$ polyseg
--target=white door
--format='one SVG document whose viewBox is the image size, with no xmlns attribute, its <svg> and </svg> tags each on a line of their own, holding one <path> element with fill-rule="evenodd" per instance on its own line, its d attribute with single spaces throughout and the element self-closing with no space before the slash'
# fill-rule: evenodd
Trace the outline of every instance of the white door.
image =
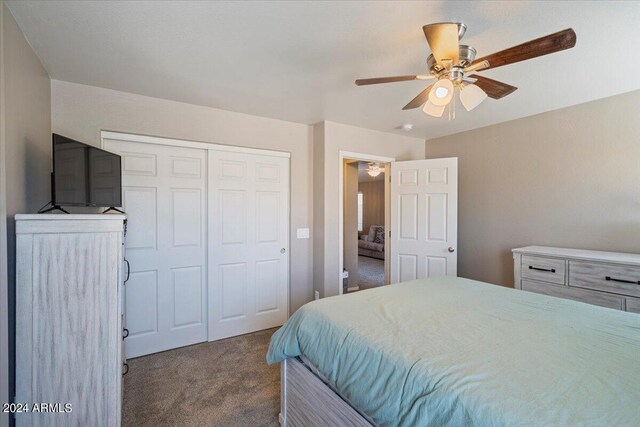
<svg viewBox="0 0 640 427">
<path fill-rule="evenodd" d="M 206 277 L 206 180 L 207 162 L 205 150 L 105 139 L 103 149 L 122 155 L 123 208 L 128 218 L 125 256 L 130 264 L 130 276 L 125 286 L 125 319 L 129 335 L 125 342 L 126 357 L 130 358 L 205 341 L 207 336 Z"/>
<path fill-rule="evenodd" d="M 278 326 L 284 323 L 288 317 L 289 203 L 289 159 L 275 156 L 225 152 L 211 150 L 209 154 L 209 285 L 209 341 Z"/>
<path fill-rule="evenodd" d="M 446 158 L 396 162 L 391 163 L 391 273 L 391 283 L 395 283 L 428 277 L 449 276 L 457 276 L 457 158 Z"/>
</svg>

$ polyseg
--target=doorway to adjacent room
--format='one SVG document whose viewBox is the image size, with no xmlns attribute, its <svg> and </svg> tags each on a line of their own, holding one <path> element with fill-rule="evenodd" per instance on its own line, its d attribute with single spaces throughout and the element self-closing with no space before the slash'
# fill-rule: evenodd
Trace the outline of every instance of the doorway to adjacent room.
<svg viewBox="0 0 640 427">
<path fill-rule="evenodd" d="M 385 265 L 387 236 L 388 192 L 388 159 L 343 158 L 343 229 L 343 279 L 342 294 L 380 286 L 388 284 Z"/>
<path fill-rule="evenodd" d="M 338 287 L 341 294 L 384 285 L 429 277 L 457 276 L 457 196 L 458 158 L 451 158 L 397 161 L 391 158 L 341 151 L 339 155 L 340 162 L 339 195 L 340 211 L 339 234 L 340 248 L 338 272 L 343 272 L 343 277 Z M 367 220 L 367 202 L 373 199 L 368 197 L 360 178 L 364 173 L 372 178 L 382 177 L 383 189 L 384 222 L 375 219 Z M 376 182 L 365 178 L 364 182 Z M 380 244 L 376 247 L 368 242 Z"/>
</svg>

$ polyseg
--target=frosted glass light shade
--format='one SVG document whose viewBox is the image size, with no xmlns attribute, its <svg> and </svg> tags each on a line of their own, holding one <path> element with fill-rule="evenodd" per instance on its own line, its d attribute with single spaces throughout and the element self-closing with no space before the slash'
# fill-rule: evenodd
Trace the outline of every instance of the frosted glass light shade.
<svg viewBox="0 0 640 427">
<path fill-rule="evenodd" d="M 445 106 L 450 102 L 453 95 L 454 91 L 453 83 L 447 78 L 443 78 L 436 82 L 429 93 L 429 100 L 433 105 L 438 106 Z"/>
<path fill-rule="evenodd" d="M 431 116 L 436 117 L 442 117 L 443 114 L 446 107 L 446 105 L 434 105 L 429 99 L 425 104 L 423 108 L 423 112 Z"/>
<path fill-rule="evenodd" d="M 487 94 L 480 88 L 473 84 L 471 84 L 464 87 L 460 92 L 460 100 L 467 111 L 471 111 L 475 108 L 487 98 Z"/>
</svg>

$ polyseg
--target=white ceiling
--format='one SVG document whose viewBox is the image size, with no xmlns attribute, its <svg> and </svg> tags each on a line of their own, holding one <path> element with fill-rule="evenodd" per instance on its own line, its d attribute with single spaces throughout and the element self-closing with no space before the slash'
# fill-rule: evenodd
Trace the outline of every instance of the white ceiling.
<svg viewBox="0 0 640 427">
<path fill-rule="evenodd" d="M 404 123 L 413 123 L 412 136 L 431 138 L 497 123 L 625 92 L 640 89 L 640 55 L 636 54 L 640 35 L 640 1 L 610 2 L 435 2 L 222 2 L 170 1 L 150 2 L 10 1 L 6 3 L 52 78 L 307 124 L 328 120 L 383 131 L 403 133 L 398 127 Z M 485 72 L 486 76 L 520 87 L 516 92 L 500 101 L 488 100 L 470 114 L 459 108 L 456 120 L 430 118 L 418 110 L 406 112 L 400 109 L 428 84 L 420 80 L 356 88 L 353 81 L 358 78 L 424 73 L 428 48 L 421 27 L 426 23 L 461 20 L 469 27 L 463 42 L 475 46 L 480 56 L 572 26 L 578 35 L 575 49 Z"/>
</svg>

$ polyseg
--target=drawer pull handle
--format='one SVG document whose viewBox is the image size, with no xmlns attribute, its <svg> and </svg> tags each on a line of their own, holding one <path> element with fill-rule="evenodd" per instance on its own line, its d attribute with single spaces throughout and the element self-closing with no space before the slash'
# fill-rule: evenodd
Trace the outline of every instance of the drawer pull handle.
<svg viewBox="0 0 640 427">
<path fill-rule="evenodd" d="M 620 279 L 616 279 L 609 276 L 605 276 L 605 280 L 610 281 L 618 282 L 623 283 L 637 284 L 640 285 L 640 280 L 638 281 L 628 280 Z"/>
<path fill-rule="evenodd" d="M 124 361 L 123 366 L 122 376 L 125 376 L 129 371 L 129 366 L 127 362 L 125 362 Z"/>
<path fill-rule="evenodd" d="M 129 330 L 127 328 L 123 328 L 123 334 L 122 338 L 123 340 L 129 336 Z"/>
<path fill-rule="evenodd" d="M 552 268 L 553 269 L 548 269 L 540 268 L 532 266 L 529 266 L 529 269 L 532 270 L 547 272 L 555 273 L 556 271 L 556 270 Z"/>
</svg>

